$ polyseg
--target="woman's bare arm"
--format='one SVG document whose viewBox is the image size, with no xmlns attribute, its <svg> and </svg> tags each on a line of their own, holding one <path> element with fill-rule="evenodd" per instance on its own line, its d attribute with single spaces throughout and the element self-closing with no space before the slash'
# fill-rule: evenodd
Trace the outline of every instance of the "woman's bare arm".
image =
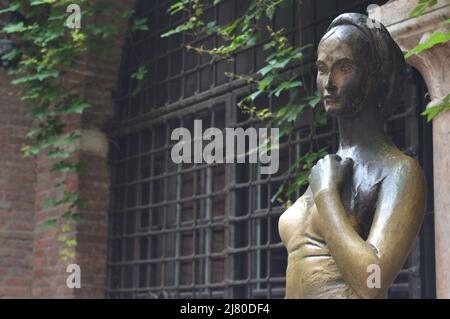
<svg viewBox="0 0 450 319">
<path fill-rule="evenodd" d="M 289 241 L 298 231 L 299 224 L 301 219 L 308 210 L 308 203 L 312 200 L 313 194 L 310 188 L 308 187 L 304 194 L 291 206 L 281 215 L 279 221 L 278 225 L 279 229 L 279 233 L 285 247 L 289 250 Z"/>
<path fill-rule="evenodd" d="M 344 278 L 361 298 L 375 298 L 383 296 L 403 265 L 413 244 L 422 222 L 425 211 L 425 180 L 420 166 L 413 159 L 409 159 L 403 163 L 399 164 L 384 181 L 380 191 L 379 200 L 370 232 L 367 241 L 363 240 L 351 225 L 344 208 L 337 188 L 324 188 L 315 193 L 314 199 L 320 216 L 320 225 L 331 254 Z M 371 273 L 367 271 L 369 265 L 377 265 L 380 269 L 381 283 L 380 288 L 372 288 L 367 285 L 367 280 Z"/>
</svg>

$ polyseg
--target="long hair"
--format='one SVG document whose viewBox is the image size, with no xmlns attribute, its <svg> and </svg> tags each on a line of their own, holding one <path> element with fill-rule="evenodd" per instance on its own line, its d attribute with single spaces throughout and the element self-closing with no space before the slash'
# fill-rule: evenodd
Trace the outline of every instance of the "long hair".
<svg viewBox="0 0 450 319">
<path fill-rule="evenodd" d="M 381 115 L 385 118 L 392 114 L 398 106 L 403 103 L 403 88 L 407 74 L 407 69 L 405 60 L 402 51 L 390 35 L 385 26 L 378 22 L 368 18 L 366 15 L 355 13 L 346 13 L 335 18 L 328 28 L 327 32 L 334 28 L 341 26 L 354 26 L 364 34 L 367 38 L 369 43 L 371 54 L 369 62 L 375 75 L 376 89 L 379 94 L 378 106 Z"/>
</svg>

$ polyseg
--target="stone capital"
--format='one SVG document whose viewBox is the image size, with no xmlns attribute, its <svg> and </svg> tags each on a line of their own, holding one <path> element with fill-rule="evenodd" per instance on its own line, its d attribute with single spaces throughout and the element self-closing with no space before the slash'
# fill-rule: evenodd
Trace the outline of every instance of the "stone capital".
<svg viewBox="0 0 450 319">
<path fill-rule="evenodd" d="M 385 25 L 394 39 L 404 52 L 408 51 L 429 39 L 434 32 L 446 33 L 450 32 L 450 24 L 445 24 L 442 22 L 450 18 L 450 0 L 439 0 L 436 5 L 426 10 L 420 17 L 414 18 L 410 17 L 410 13 L 416 5 L 417 1 L 403 0 L 393 0 L 382 6 L 374 6 L 369 12 L 369 16 L 374 19 L 379 21 Z M 450 43 L 436 45 L 418 55 L 415 55 L 407 59 L 407 63 L 419 71 L 427 85 L 432 100 L 429 105 L 430 107 L 441 103 L 443 98 L 450 93 Z"/>
</svg>

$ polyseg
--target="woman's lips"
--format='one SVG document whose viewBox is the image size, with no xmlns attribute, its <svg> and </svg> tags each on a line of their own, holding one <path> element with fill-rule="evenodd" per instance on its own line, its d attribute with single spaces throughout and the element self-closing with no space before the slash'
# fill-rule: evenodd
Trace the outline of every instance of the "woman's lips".
<svg viewBox="0 0 450 319">
<path fill-rule="evenodd" d="M 326 95 L 325 97 L 324 95 L 324 101 L 329 102 L 337 102 L 339 99 L 339 97 L 330 95 Z"/>
</svg>

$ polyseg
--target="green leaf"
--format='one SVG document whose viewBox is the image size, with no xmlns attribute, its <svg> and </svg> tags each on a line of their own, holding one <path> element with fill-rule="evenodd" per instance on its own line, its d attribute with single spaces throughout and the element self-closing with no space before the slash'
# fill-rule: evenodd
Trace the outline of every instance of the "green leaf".
<svg viewBox="0 0 450 319">
<path fill-rule="evenodd" d="M 250 100 L 253 101 L 262 93 L 264 92 L 260 90 L 259 90 L 246 97 Z"/>
<path fill-rule="evenodd" d="M 42 224 L 38 227 L 38 231 L 47 231 L 56 228 L 58 225 L 58 219 L 55 218 L 53 219 L 48 220 Z"/>
<path fill-rule="evenodd" d="M 282 193 L 284 189 L 284 185 L 283 184 L 279 186 L 275 194 L 271 199 L 271 203 L 275 203 L 275 202 L 279 197 Z"/>
<path fill-rule="evenodd" d="M 431 122 L 441 111 L 442 113 L 443 108 L 439 106 L 436 106 L 428 108 L 423 112 L 420 114 L 427 117 L 427 122 Z"/>
<path fill-rule="evenodd" d="M 70 224 L 64 224 L 63 226 L 62 224 L 61 230 L 63 233 L 67 233 L 72 231 L 72 228 Z"/>
<path fill-rule="evenodd" d="M 274 15 L 276 11 L 276 5 L 274 4 L 272 4 L 268 6 L 266 10 L 266 14 L 268 18 L 272 20 Z"/>
<path fill-rule="evenodd" d="M 71 222 L 82 223 L 83 221 L 81 214 L 72 212 L 73 211 L 66 211 L 62 216 L 62 218 L 66 219 L 66 220 Z"/>
<path fill-rule="evenodd" d="M 309 181 L 308 182 L 309 174 L 303 174 L 301 175 L 295 179 L 292 185 L 288 190 L 286 193 L 287 196 L 290 196 L 301 188 L 307 185 L 308 185 Z"/>
<path fill-rule="evenodd" d="M 33 138 L 35 136 L 41 133 L 42 132 L 42 128 L 40 127 L 34 127 L 36 128 L 31 128 L 27 133 L 27 137 L 29 138 Z"/>
<path fill-rule="evenodd" d="M 54 207 L 59 205 L 59 201 L 55 198 L 45 198 L 40 204 L 41 207 Z"/>
<path fill-rule="evenodd" d="M 65 235 L 59 235 L 57 238 L 58 241 L 64 241 L 68 240 L 68 237 Z"/>
<path fill-rule="evenodd" d="M 22 84 L 24 83 L 36 81 L 36 80 L 41 81 L 51 78 L 55 78 L 59 77 L 60 73 L 59 71 L 53 70 L 51 71 L 47 71 L 27 76 L 24 76 L 15 80 L 14 79 L 11 83 L 14 85 Z"/>
<path fill-rule="evenodd" d="M 85 103 L 81 101 L 71 101 L 69 105 L 56 110 L 56 114 L 61 115 L 78 114 L 82 114 L 86 109 L 91 107 L 91 105 L 87 103 Z"/>
<path fill-rule="evenodd" d="M 167 11 L 170 15 L 174 15 L 179 12 L 185 10 L 187 10 L 186 6 L 190 3 L 190 0 L 181 0 L 171 5 Z"/>
<path fill-rule="evenodd" d="M 20 4 L 18 3 L 14 4 L 13 4 L 8 7 L 4 9 L 0 10 L 0 14 L 2 14 L 10 12 L 14 12 L 18 10 L 19 8 L 20 10 Z"/>
<path fill-rule="evenodd" d="M 437 4 L 437 0 L 419 0 L 418 3 L 410 13 L 410 17 L 415 18 L 413 17 L 417 17 L 423 14 L 427 8 L 429 8 Z"/>
<path fill-rule="evenodd" d="M 286 67 L 286 65 L 291 61 L 288 59 L 284 59 L 286 60 L 279 61 L 272 63 L 272 60 L 270 63 L 272 64 L 273 68 L 276 68 L 281 69 Z"/>
<path fill-rule="evenodd" d="M 265 75 L 273 70 L 273 66 L 272 65 L 268 65 L 264 67 L 258 71 L 256 72 L 262 75 L 262 76 L 266 76 Z"/>
<path fill-rule="evenodd" d="M 211 21 L 207 23 L 203 30 L 207 35 L 211 35 L 217 32 L 219 32 L 219 28 L 217 26 L 217 21 Z"/>
<path fill-rule="evenodd" d="M 128 18 L 134 14 L 135 13 L 134 9 L 129 9 L 124 11 L 119 15 L 119 16 L 124 19 L 127 18 Z"/>
<path fill-rule="evenodd" d="M 318 92 L 316 92 L 316 95 L 309 98 L 308 100 L 308 104 L 313 108 L 315 108 L 321 100 L 321 98 Z"/>
<path fill-rule="evenodd" d="M 247 44 L 246 45 L 247 47 L 251 47 L 257 44 L 261 34 L 258 32 L 257 32 L 247 40 Z"/>
<path fill-rule="evenodd" d="M 289 82 L 288 89 L 291 89 L 303 86 L 303 82 L 298 80 L 296 81 Z"/>
<path fill-rule="evenodd" d="M 277 42 L 273 40 L 270 41 L 263 46 L 263 49 L 266 50 L 273 48 L 275 48 L 277 46 Z"/>
<path fill-rule="evenodd" d="M 52 169 L 53 172 L 69 173 L 70 172 L 79 172 L 81 168 L 82 165 L 78 163 L 70 163 L 63 161 L 60 162 L 55 164 Z"/>
<path fill-rule="evenodd" d="M 449 93 L 444 99 L 442 104 L 427 108 L 421 115 L 426 116 L 427 118 L 427 122 L 431 122 L 437 115 L 443 112 L 450 110 L 450 95 Z"/>
<path fill-rule="evenodd" d="M 89 202 L 87 200 L 79 199 L 77 203 L 77 207 L 81 209 L 87 208 L 89 206 Z"/>
<path fill-rule="evenodd" d="M 142 81 L 147 73 L 145 66 L 140 66 L 138 70 L 134 73 L 130 77 L 139 81 Z"/>
<path fill-rule="evenodd" d="M 283 82 L 277 86 L 271 93 L 277 97 L 284 91 L 288 89 L 289 89 L 289 82 Z"/>
<path fill-rule="evenodd" d="M 269 109 L 265 108 L 261 110 L 256 112 L 256 115 L 259 119 L 264 120 L 269 119 L 269 118 L 273 117 L 273 115 L 271 111 Z"/>
<path fill-rule="evenodd" d="M 71 153 L 61 149 L 56 149 L 58 150 L 53 150 L 49 152 L 49 155 L 50 159 L 55 160 L 59 158 L 66 159 L 70 157 Z"/>
<path fill-rule="evenodd" d="M 27 26 L 26 28 L 23 22 L 18 22 L 16 23 L 10 23 L 5 26 L 4 26 L 2 31 L 8 34 L 12 33 L 23 32 L 27 30 Z"/>
<path fill-rule="evenodd" d="M 73 239 L 65 241 L 65 244 L 69 246 L 69 247 L 73 247 L 77 245 L 77 241 L 76 239 Z"/>
<path fill-rule="evenodd" d="M 195 25 L 192 21 L 189 20 L 189 21 L 176 27 L 175 29 L 170 30 L 165 33 L 160 35 L 161 39 L 162 38 L 168 37 L 175 34 L 180 33 L 193 29 Z"/>
<path fill-rule="evenodd" d="M 272 82 L 274 78 L 274 76 L 272 75 L 268 75 L 259 82 L 258 89 L 261 91 L 265 90 L 265 88 L 269 86 Z"/>
<path fill-rule="evenodd" d="M 325 125 L 326 125 L 328 121 L 328 117 L 323 113 L 317 113 L 315 116 L 315 120 L 314 118 L 316 125 L 320 126 Z"/>
<path fill-rule="evenodd" d="M 30 4 L 31 6 L 35 6 L 43 4 L 49 4 L 55 2 L 55 0 L 32 0 Z"/>
<path fill-rule="evenodd" d="M 1 56 L 1 59 L 5 61 L 13 61 L 21 56 L 21 53 L 19 49 L 14 49 L 9 52 Z"/>
<path fill-rule="evenodd" d="M 301 105 L 293 103 L 292 103 L 280 109 L 276 114 L 277 121 L 277 125 L 282 125 L 286 123 L 291 123 L 296 121 L 299 115 L 303 112 L 304 106 L 305 105 Z"/>
<path fill-rule="evenodd" d="M 434 46 L 440 44 L 445 43 L 450 40 L 450 33 L 448 33 L 444 34 L 438 31 L 434 33 L 433 33 L 431 37 L 425 42 L 420 44 L 406 53 L 405 58 L 407 59 L 413 55 L 417 55 L 426 50 L 429 49 Z"/>
<path fill-rule="evenodd" d="M 148 31 L 149 29 L 147 23 L 147 18 L 143 18 L 139 19 L 135 19 L 131 28 L 132 33 L 133 32 L 142 31 Z"/>
</svg>

